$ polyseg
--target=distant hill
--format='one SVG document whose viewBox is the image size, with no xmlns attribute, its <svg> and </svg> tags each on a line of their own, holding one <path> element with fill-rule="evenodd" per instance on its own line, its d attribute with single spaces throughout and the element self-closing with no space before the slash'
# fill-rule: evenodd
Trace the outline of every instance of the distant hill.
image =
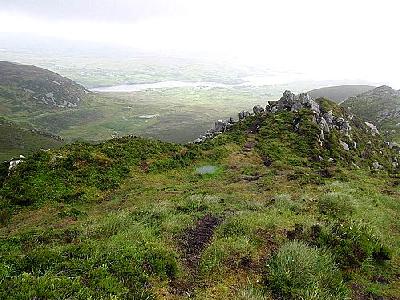
<svg viewBox="0 0 400 300">
<path fill-rule="evenodd" d="M 341 85 L 339 86 L 334 86 L 321 88 L 312 90 L 307 93 L 311 96 L 316 99 L 322 97 L 327 98 L 337 103 L 340 103 L 351 97 L 355 96 L 373 89 L 375 88 L 374 86 L 364 85 Z"/>
<path fill-rule="evenodd" d="M 0 61 L 0 96 L 1 104 L 7 106 L 7 101 L 10 106 L 29 106 L 33 104 L 38 105 L 52 107 L 76 107 L 81 101 L 86 93 L 90 93 L 84 87 L 71 80 L 51 71 L 34 66 L 20 64 L 4 61 Z M 10 103 L 12 101 L 15 103 Z"/>
<path fill-rule="evenodd" d="M 63 145 L 64 143 L 60 138 L 52 135 L 37 131 L 23 128 L 13 123 L 0 118 L 0 161 L 7 160 L 17 157 L 21 154 L 25 156 L 40 149 L 54 148 Z"/>
<path fill-rule="evenodd" d="M 398 141 L 400 140 L 400 90 L 395 90 L 388 86 L 381 86 L 374 89 L 350 98 L 341 104 L 344 107 L 348 109 L 355 114 L 376 125 L 380 130 L 384 132 L 386 136 L 391 137 Z"/>
</svg>

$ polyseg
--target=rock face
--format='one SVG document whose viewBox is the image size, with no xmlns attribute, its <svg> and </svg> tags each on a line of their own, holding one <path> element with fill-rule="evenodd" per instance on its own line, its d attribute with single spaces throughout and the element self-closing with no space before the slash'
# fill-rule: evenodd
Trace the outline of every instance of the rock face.
<svg viewBox="0 0 400 300">
<path fill-rule="evenodd" d="M 283 95 L 280 99 L 277 104 L 279 109 L 283 109 L 291 111 L 297 111 L 303 108 L 308 108 L 314 112 L 319 114 L 319 105 L 306 93 L 302 93 L 298 95 L 296 95 L 291 92 L 287 90 L 283 94 Z"/>
<path fill-rule="evenodd" d="M 17 90 L 35 103 L 47 106 L 64 108 L 69 107 L 77 107 L 83 98 L 85 94 L 90 93 L 87 89 L 71 80 L 51 71 L 33 66 L 23 65 L 4 61 L 0 61 L 0 93 L 2 86 L 10 89 L 10 87 Z"/>
</svg>

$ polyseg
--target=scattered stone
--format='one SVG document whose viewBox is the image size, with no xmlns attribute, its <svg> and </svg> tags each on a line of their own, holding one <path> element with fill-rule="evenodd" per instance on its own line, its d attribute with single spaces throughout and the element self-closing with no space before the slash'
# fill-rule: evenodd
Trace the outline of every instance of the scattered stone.
<svg viewBox="0 0 400 300">
<path fill-rule="evenodd" d="M 340 140 L 339 142 L 341 146 L 342 146 L 345 151 L 349 151 L 349 145 L 346 143 Z"/>
<path fill-rule="evenodd" d="M 374 162 L 373 162 L 372 166 L 374 170 L 380 170 L 384 168 L 383 166 L 379 164 L 380 163 L 376 161 Z"/>
</svg>

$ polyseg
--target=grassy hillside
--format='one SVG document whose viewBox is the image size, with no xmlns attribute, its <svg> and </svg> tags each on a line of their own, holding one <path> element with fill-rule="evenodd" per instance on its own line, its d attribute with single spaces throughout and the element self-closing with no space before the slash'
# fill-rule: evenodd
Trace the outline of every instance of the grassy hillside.
<svg viewBox="0 0 400 300">
<path fill-rule="evenodd" d="M 26 104 L 29 111 L 30 106 L 51 107 L 76 107 L 88 92 L 84 87 L 67 78 L 48 70 L 33 66 L 25 65 L 4 61 L 0 61 L 0 96 L 5 99 L 17 101 L 19 105 Z"/>
<path fill-rule="evenodd" d="M 352 97 L 342 103 L 342 106 L 366 120 L 376 125 L 381 132 L 388 138 L 394 139 L 395 141 L 400 142 L 400 91 L 397 91 L 387 86 L 382 86 L 367 92 L 366 92 L 355 97 Z"/>
<path fill-rule="evenodd" d="M 180 145 L 133 137 L 115 139 L 95 145 L 80 143 L 45 152 L 38 152 L 22 163 L 7 177 L 3 171 L 1 191 L 0 298 L 5 299 L 72 299 L 242 299 L 397 299 L 400 295 L 400 231 L 398 220 L 400 216 L 398 171 L 392 163 L 396 154 L 386 147 L 379 136 L 372 136 L 364 124 L 331 102 L 320 99 L 321 116 L 332 110 L 335 118 L 348 120 L 351 126 L 350 133 L 334 128 L 320 140 L 320 125 L 315 121 L 316 115 L 307 109 L 262 114 L 249 117 L 233 126 L 231 130 L 199 145 Z M 346 151 L 341 143 L 348 138 L 358 145 Z M 381 168 L 371 167 L 377 161 Z"/>
<path fill-rule="evenodd" d="M 64 144 L 64 142 L 58 138 L 50 135 L 26 129 L 19 127 L 12 123 L 0 117 L 0 161 L 8 160 L 14 157 L 19 157 L 20 154 L 25 156 L 41 149 L 45 149 L 58 147 Z"/>
<path fill-rule="evenodd" d="M 353 97 L 363 93 L 371 90 L 375 88 L 374 86 L 364 85 L 341 85 L 339 86 L 333 86 L 316 89 L 312 90 L 308 92 L 310 96 L 316 99 L 323 97 L 330 99 L 336 103 L 340 103 L 344 101 L 350 97 Z"/>
</svg>

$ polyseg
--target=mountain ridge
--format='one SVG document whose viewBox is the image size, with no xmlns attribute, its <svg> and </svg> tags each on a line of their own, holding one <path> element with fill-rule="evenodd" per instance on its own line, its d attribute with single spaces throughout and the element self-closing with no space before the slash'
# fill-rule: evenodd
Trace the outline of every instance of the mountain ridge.
<svg viewBox="0 0 400 300">
<path fill-rule="evenodd" d="M 367 121 L 376 125 L 387 137 L 396 141 L 400 141 L 400 91 L 385 85 L 383 85 L 372 90 L 348 99 L 341 104 L 352 112 L 358 115 Z"/>
<path fill-rule="evenodd" d="M 324 87 L 317 89 L 312 90 L 307 93 L 312 97 L 317 98 L 324 97 L 329 99 L 337 103 L 341 103 L 350 97 L 355 96 L 373 89 L 376 87 L 369 85 L 340 85 L 338 86 L 334 86 Z"/>
</svg>

